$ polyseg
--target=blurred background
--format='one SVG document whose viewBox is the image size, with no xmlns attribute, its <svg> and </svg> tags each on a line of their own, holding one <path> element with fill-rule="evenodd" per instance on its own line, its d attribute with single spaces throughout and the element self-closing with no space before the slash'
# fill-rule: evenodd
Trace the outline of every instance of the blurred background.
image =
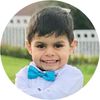
<svg viewBox="0 0 100 100">
<path fill-rule="evenodd" d="M 23 67 L 28 64 L 31 60 L 31 56 L 30 56 L 25 48 L 25 38 L 26 34 L 25 34 L 27 27 L 29 21 L 32 14 L 34 13 L 34 14 L 40 10 L 48 6 L 59 6 L 65 8 L 70 9 L 70 13 L 72 14 L 74 22 L 74 33 L 75 37 L 78 41 L 78 46 L 74 52 L 72 56 L 71 54 L 69 61 L 69 64 L 76 66 L 81 70 L 84 76 L 84 85 L 90 80 L 96 69 L 98 63 L 99 57 L 99 50 L 100 52 L 99 41 L 98 36 L 94 27 L 90 20 L 89 20 L 85 14 L 78 9 L 70 5 L 63 2 L 51 0 L 46 0 L 48 1 L 43 1 L 34 3 L 25 7 L 18 12 L 9 22 L 6 27 L 3 34 L 0 46 L 1 58 L 4 69 L 10 79 L 14 84 L 15 80 L 15 76 L 18 71 Z"/>
</svg>

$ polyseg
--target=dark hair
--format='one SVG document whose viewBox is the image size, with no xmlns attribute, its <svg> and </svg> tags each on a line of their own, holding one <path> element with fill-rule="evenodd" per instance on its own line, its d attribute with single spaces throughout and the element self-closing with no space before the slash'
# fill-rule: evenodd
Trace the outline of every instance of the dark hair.
<svg viewBox="0 0 100 100">
<path fill-rule="evenodd" d="M 31 17 L 29 25 L 27 32 L 27 39 L 30 44 L 35 34 L 38 34 L 38 36 L 49 36 L 55 33 L 55 36 L 67 35 L 65 36 L 69 39 L 68 40 L 70 44 L 72 42 L 74 38 L 73 29 L 73 20 L 71 14 L 64 9 L 60 7 L 56 7 L 57 6 L 53 7 L 48 7 L 43 9 L 39 12 Z"/>
</svg>

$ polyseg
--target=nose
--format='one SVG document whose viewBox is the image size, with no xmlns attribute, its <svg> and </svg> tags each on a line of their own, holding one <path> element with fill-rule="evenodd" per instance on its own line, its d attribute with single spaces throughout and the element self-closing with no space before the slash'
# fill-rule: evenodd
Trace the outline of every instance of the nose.
<svg viewBox="0 0 100 100">
<path fill-rule="evenodd" d="M 48 47 L 50 48 L 47 48 L 45 52 L 45 56 L 50 57 L 51 57 L 55 55 L 55 52 L 53 48 L 52 47 Z"/>
</svg>

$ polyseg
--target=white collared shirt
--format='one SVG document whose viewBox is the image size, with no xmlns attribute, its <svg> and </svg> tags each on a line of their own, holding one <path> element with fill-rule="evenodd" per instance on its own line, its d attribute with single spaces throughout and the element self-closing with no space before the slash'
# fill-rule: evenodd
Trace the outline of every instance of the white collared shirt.
<svg viewBox="0 0 100 100">
<path fill-rule="evenodd" d="M 28 67 L 25 67 L 22 69 L 16 74 L 15 85 L 23 91 L 28 94 L 34 97 L 36 97 L 42 99 L 57 99 L 65 97 L 70 95 L 76 92 L 80 89 L 82 88 L 83 84 L 83 76 L 80 70 L 75 67 L 74 67 L 70 65 L 65 64 L 63 68 L 60 69 L 55 71 L 55 72 L 57 76 L 56 75 L 56 80 L 53 82 L 44 80 L 44 79 L 40 77 L 33 79 L 28 79 L 27 75 L 28 73 Z M 37 69 L 39 70 L 38 67 Z"/>
</svg>

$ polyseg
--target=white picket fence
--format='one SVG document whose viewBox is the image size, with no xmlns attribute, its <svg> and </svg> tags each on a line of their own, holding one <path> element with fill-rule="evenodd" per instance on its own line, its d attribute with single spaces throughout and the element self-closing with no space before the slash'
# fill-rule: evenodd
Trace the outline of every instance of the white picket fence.
<svg viewBox="0 0 100 100">
<path fill-rule="evenodd" d="M 16 16 L 12 18 L 5 29 L 5 30 L 2 37 L 2 44 L 4 45 L 8 45 L 20 47 L 24 47 L 25 45 L 25 30 L 27 26 L 28 21 L 29 23 L 30 16 Z"/>
<path fill-rule="evenodd" d="M 23 16 L 25 17 L 19 16 L 14 17 L 11 21 L 10 21 L 5 29 L 4 34 L 3 32 L 2 40 L 1 44 L 4 45 L 8 45 L 20 47 L 25 47 L 25 30 L 27 26 L 27 24 L 29 20 L 30 16 Z M 100 52 L 99 45 L 99 40 L 97 34 L 95 30 L 74 30 L 75 37 L 78 41 L 78 46 L 75 51 L 75 53 L 80 55 L 80 54 L 84 55 L 88 55 L 93 56 L 99 55 L 99 50 Z"/>
<path fill-rule="evenodd" d="M 100 46 L 98 36 L 95 30 L 74 30 L 75 37 L 78 41 L 78 46 L 76 50 L 74 51 L 78 54 L 79 54 L 91 56 L 99 56 L 100 47 L 98 46 Z"/>
</svg>

